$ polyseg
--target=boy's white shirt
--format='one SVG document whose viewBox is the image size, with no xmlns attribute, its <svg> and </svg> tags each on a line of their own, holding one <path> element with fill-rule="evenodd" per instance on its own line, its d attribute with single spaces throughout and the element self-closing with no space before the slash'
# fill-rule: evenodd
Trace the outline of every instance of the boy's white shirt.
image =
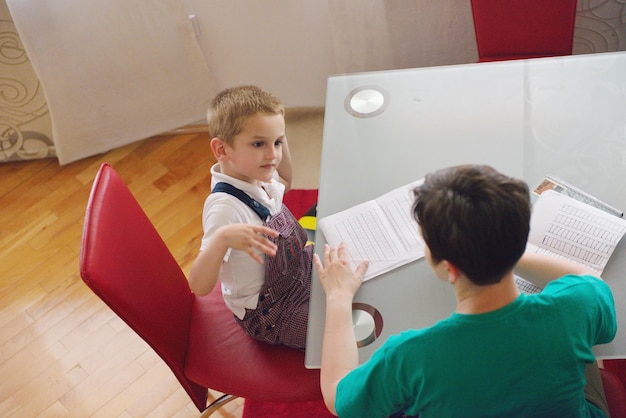
<svg viewBox="0 0 626 418">
<path fill-rule="evenodd" d="M 226 304 L 229 308 L 238 318 L 243 319 L 246 308 L 255 309 L 257 305 L 260 289 L 264 282 L 265 274 L 265 264 L 259 264 L 243 251 L 228 249 L 223 262 L 220 274 L 220 280 L 222 284 L 222 293 Z M 201 243 L 200 251 L 204 250 L 210 237 L 216 229 L 227 224 L 244 223 L 260 225 L 264 223 L 255 212 L 237 198 L 227 193 L 211 193 L 205 201 L 202 219 L 204 233 Z M 271 216 L 281 211 L 285 186 L 280 182 L 277 172 L 271 182 L 265 183 L 260 187 L 221 173 L 219 164 L 215 164 L 211 169 L 212 180 L 211 189 L 219 182 L 225 182 L 245 192 L 270 210 Z"/>
</svg>

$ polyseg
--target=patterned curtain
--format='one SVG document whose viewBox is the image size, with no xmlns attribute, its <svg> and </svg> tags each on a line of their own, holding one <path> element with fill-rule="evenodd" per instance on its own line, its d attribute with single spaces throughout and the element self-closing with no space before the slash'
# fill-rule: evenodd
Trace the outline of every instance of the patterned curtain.
<svg viewBox="0 0 626 418">
<path fill-rule="evenodd" d="M 7 7 L 5 0 L 0 0 L 0 162 L 35 159 L 52 157 L 56 155 L 52 139 L 51 123 L 47 105 L 41 85 L 28 58 Z"/>
</svg>

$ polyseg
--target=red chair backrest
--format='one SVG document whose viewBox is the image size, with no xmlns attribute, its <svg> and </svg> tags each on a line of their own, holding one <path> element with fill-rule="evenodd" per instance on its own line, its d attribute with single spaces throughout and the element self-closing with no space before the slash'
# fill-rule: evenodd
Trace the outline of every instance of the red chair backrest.
<svg viewBox="0 0 626 418">
<path fill-rule="evenodd" d="M 198 408 L 202 410 L 206 407 L 207 389 L 187 379 L 183 371 L 187 352 L 192 296 L 187 280 L 176 261 L 152 224 L 121 178 L 109 164 L 103 164 L 95 177 L 86 211 L 80 257 L 80 273 L 83 280 L 91 289 L 103 301 L 142 338 L 146 341 L 169 366 Z"/>
<path fill-rule="evenodd" d="M 479 61 L 488 61 L 568 55 L 572 55 L 577 0 L 472 0 L 471 3 L 477 44 L 479 56 Z"/>
</svg>

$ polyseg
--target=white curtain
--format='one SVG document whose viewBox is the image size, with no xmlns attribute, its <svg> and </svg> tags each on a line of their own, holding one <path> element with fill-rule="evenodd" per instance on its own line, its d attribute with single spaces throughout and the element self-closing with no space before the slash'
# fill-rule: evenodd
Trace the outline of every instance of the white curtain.
<svg viewBox="0 0 626 418">
<path fill-rule="evenodd" d="M 192 25 L 180 0 L 7 0 L 8 6 L 27 53 L 42 84 L 51 116 L 53 137 L 59 162 L 64 164 L 178 127 L 203 120 L 211 98 L 216 94 L 214 82 L 196 39 Z"/>
<path fill-rule="evenodd" d="M 384 70 L 467 63 L 476 61 L 478 57 L 476 48 L 472 15 L 470 2 L 465 0 L 328 0 L 333 36 L 335 61 L 338 73 Z"/>
</svg>

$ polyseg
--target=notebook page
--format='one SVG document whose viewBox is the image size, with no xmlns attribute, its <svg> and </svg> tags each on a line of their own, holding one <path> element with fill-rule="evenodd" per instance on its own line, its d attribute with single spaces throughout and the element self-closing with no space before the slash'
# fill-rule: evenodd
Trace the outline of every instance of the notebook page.
<svg viewBox="0 0 626 418">
<path fill-rule="evenodd" d="M 529 243 L 538 247 L 536 252 L 569 259 L 585 265 L 600 275 L 617 245 L 626 232 L 626 220 L 610 214 L 552 190 L 548 190 L 542 193 L 534 206 L 531 221 Z"/>
<path fill-rule="evenodd" d="M 364 277 L 367 280 L 418 259 L 424 256 L 424 244 L 419 233 L 417 224 L 411 213 L 411 208 L 413 201 L 412 191 L 420 182 L 413 182 L 385 194 L 374 200 L 368 201 L 345 210 L 318 220 L 318 227 L 323 233 L 328 244 L 335 245 L 345 242 L 349 253 L 351 265 L 354 269 L 361 261 L 369 260 L 369 267 Z"/>
</svg>

